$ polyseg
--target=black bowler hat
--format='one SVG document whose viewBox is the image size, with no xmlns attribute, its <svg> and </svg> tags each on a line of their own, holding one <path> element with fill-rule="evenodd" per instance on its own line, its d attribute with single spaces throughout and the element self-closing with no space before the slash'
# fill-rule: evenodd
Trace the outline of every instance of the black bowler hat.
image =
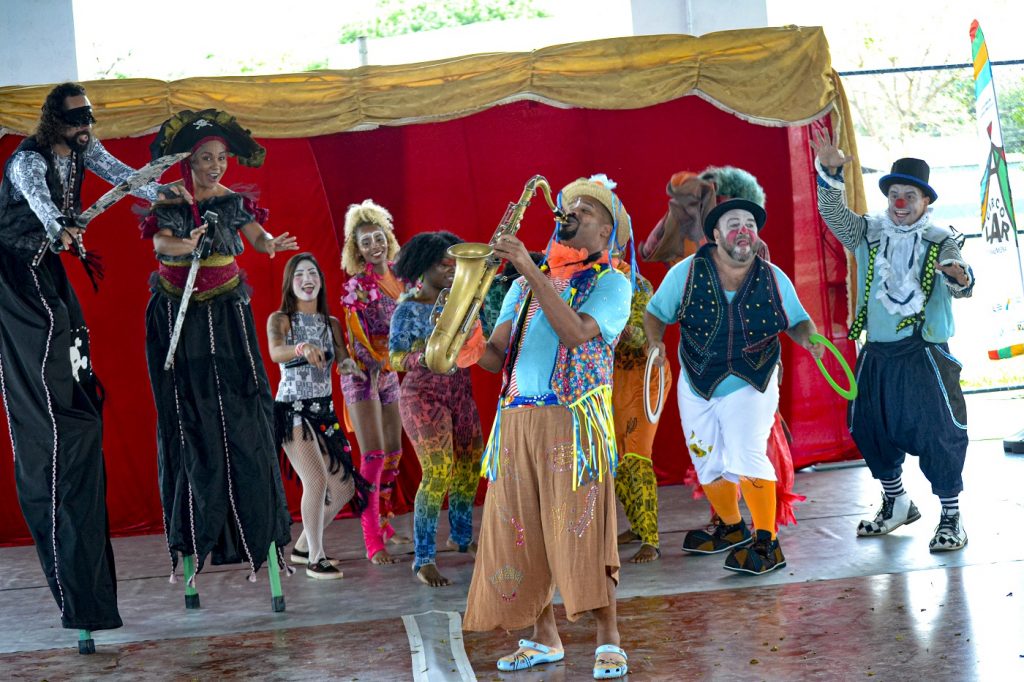
<svg viewBox="0 0 1024 682">
<path fill-rule="evenodd" d="M 704 220 L 703 230 L 705 236 L 709 242 L 715 242 L 713 232 L 720 218 L 726 213 L 736 209 L 745 210 L 753 214 L 759 234 L 766 221 L 766 213 L 763 207 L 756 203 L 745 199 L 730 199 L 715 206 Z"/>
<path fill-rule="evenodd" d="M 928 183 L 930 172 L 929 166 L 924 160 L 909 157 L 899 159 L 893 163 L 890 174 L 883 176 L 879 181 L 879 186 L 883 194 L 887 195 L 891 184 L 906 184 L 914 186 L 920 189 L 930 198 L 930 202 L 934 203 L 937 199 L 937 193 Z"/>
</svg>

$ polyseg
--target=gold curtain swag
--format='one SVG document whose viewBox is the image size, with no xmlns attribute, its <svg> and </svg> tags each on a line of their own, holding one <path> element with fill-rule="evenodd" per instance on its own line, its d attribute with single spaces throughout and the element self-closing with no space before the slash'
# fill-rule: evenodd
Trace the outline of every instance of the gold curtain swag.
<svg viewBox="0 0 1024 682">
<path fill-rule="evenodd" d="M 169 82 L 150 79 L 101 80 L 84 83 L 97 115 L 96 135 L 101 139 L 138 136 L 153 131 L 172 114 L 183 109 L 219 108 L 230 112 L 259 138 L 298 138 L 457 118 L 500 104 L 526 99 L 563 107 L 611 110 L 643 108 L 689 95 L 699 96 L 724 110 L 754 124 L 770 126 L 800 126 L 830 114 L 848 153 L 856 153 L 848 101 L 831 63 L 827 42 L 822 27 L 789 27 L 724 31 L 701 36 L 671 35 L 625 37 L 552 46 L 530 52 L 479 54 L 421 63 L 280 75 L 188 78 Z M 38 121 L 39 107 L 52 85 L 0 87 L 0 133 L 30 134 Z M 859 166 L 846 174 L 851 208 L 864 211 L 862 181 Z"/>
</svg>

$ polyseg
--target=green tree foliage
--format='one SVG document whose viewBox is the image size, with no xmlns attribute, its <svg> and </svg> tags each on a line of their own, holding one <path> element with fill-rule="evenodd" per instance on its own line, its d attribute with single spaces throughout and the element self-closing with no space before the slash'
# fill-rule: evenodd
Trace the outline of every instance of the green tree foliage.
<svg viewBox="0 0 1024 682">
<path fill-rule="evenodd" d="M 422 0 L 377 0 L 375 16 L 369 21 L 347 24 L 342 27 L 339 43 L 344 44 L 355 42 L 358 37 L 381 38 L 482 22 L 532 18 L 543 18 L 550 15 L 535 6 L 534 0 L 444 0 L 440 2 L 429 2 Z"/>
</svg>

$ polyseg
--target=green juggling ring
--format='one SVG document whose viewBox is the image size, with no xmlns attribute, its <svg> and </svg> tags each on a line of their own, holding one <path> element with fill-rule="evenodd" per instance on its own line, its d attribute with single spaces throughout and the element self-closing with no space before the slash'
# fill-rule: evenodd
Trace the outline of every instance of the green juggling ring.
<svg viewBox="0 0 1024 682">
<path fill-rule="evenodd" d="M 849 389 L 845 389 L 838 385 L 836 382 L 829 374 L 820 358 L 815 359 L 818 367 L 829 384 L 840 396 L 849 401 L 854 400 L 858 394 L 858 388 L 854 375 L 845 359 L 834 345 L 826 337 L 816 333 L 809 336 L 809 341 L 816 344 L 820 344 L 830 351 L 837 360 L 844 371 L 848 380 L 849 385 Z"/>
</svg>

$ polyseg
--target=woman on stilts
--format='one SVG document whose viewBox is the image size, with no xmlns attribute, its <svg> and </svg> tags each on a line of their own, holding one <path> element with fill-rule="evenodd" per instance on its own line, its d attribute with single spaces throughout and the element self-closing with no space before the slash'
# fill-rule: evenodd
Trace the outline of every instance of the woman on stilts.
<svg viewBox="0 0 1024 682">
<path fill-rule="evenodd" d="M 151 280 L 151 296 L 146 315 L 148 367 L 157 411 L 157 446 L 160 489 L 172 571 L 180 555 L 196 557 L 198 573 L 211 553 L 213 564 L 248 563 L 251 582 L 274 541 L 279 551 L 290 541 L 290 520 L 283 491 L 273 430 L 273 400 L 259 349 L 247 285 L 235 259 L 243 250 L 242 235 L 257 251 L 269 255 L 299 248 L 287 232 L 275 237 L 262 228 L 268 214 L 247 197 L 222 185 L 229 154 L 245 165 L 259 167 L 266 152 L 231 115 L 210 109 L 180 112 L 164 123 L 151 147 L 154 157 L 187 150 L 192 155 L 181 163 L 183 180 L 163 193 L 174 198 L 158 202 L 143 223 L 143 237 L 152 238 L 159 265 Z M 172 338 L 193 256 L 204 234 L 211 251 L 200 260 L 194 286 L 174 348 Z"/>
</svg>

